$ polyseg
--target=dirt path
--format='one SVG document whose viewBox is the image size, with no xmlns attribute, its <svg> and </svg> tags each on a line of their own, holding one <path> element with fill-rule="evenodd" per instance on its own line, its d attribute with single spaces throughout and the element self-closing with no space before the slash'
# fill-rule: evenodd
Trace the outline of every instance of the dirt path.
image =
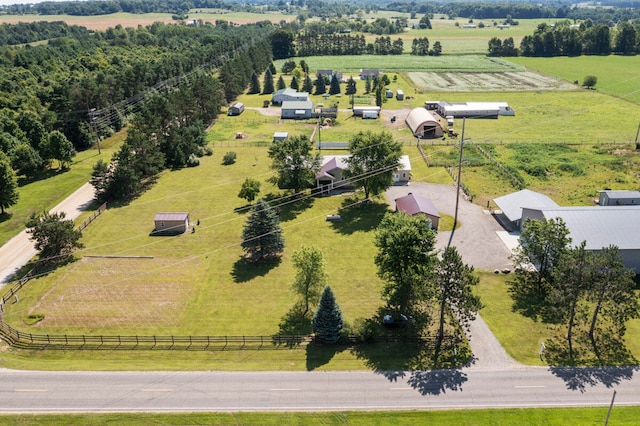
<svg viewBox="0 0 640 426">
<path fill-rule="evenodd" d="M 0 249 L 0 287 L 5 284 L 11 281 L 13 275 L 37 253 L 27 233 L 24 230 L 6 243 Z M 75 219 L 87 208 L 92 204 L 95 192 L 93 186 L 86 183 L 50 211 L 52 213 L 61 212 L 65 212 L 67 219 Z"/>
</svg>

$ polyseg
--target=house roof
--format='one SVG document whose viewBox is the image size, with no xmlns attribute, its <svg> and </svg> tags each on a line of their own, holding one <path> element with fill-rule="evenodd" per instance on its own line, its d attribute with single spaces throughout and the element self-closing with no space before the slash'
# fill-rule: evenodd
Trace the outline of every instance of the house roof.
<svg viewBox="0 0 640 426">
<path fill-rule="evenodd" d="M 640 227 L 640 206 L 586 206 L 582 207 L 563 207 L 540 209 L 546 219 L 562 218 L 569 230 L 573 245 L 577 245 L 586 240 L 586 249 L 593 250 L 598 250 L 613 244 L 620 249 L 631 250 L 640 250 L 640 238 L 637 232 Z"/>
<path fill-rule="evenodd" d="M 321 170 L 317 173 L 316 178 L 317 179 L 327 178 L 334 179 L 335 177 L 331 172 L 337 169 L 345 170 L 348 168 L 348 164 L 346 160 L 351 156 L 347 155 L 330 155 L 328 156 L 322 156 Z"/>
<path fill-rule="evenodd" d="M 621 199 L 640 198 L 640 191 L 630 190 L 601 190 L 597 192 L 606 194 L 609 199 Z"/>
<path fill-rule="evenodd" d="M 189 214 L 190 213 L 184 212 L 167 212 L 163 213 L 156 213 L 154 221 L 184 221 L 188 218 Z"/>
<path fill-rule="evenodd" d="M 306 110 L 314 109 L 313 108 L 313 102 L 309 101 L 284 101 L 282 104 L 281 109 Z"/>
<path fill-rule="evenodd" d="M 409 193 L 408 195 L 396 199 L 396 210 L 403 212 L 409 215 L 415 215 L 420 213 L 439 218 L 440 216 L 437 209 L 431 200 L 422 196 Z"/>
<path fill-rule="evenodd" d="M 411 169 L 411 164 L 410 159 L 408 155 L 402 155 L 399 160 L 400 165 L 399 168 L 401 170 L 405 170 L 410 171 Z"/>
<path fill-rule="evenodd" d="M 290 88 L 282 88 L 284 89 L 280 89 L 273 93 L 273 96 L 285 94 L 293 94 L 297 93 L 296 89 Z"/>
<path fill-rule="evenodd" d="M 537 210 L 548 208 L 555 208 L 559 207 L 552 199 L 545 195 L 526 189 L 520 191 L 496 198 L 493 200 L 506 217 L 511 221 L 514 222 L 522 218 L 522 208 L 529 208 Z"/>
</svg>

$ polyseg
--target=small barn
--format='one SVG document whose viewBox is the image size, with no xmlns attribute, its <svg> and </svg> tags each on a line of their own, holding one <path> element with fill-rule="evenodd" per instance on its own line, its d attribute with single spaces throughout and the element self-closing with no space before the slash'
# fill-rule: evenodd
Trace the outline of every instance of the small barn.
<svg viewBox="0 0 640 426">
<path fill-rule="evenodd" d="M 406 118 L 405 122 L 415 137 L 422 139 L 438 138 L 444 135 L 443 129 L 438 120 L 432 113 L 423 108 L 414 108 Z"/>
<path fill-rule="evenodd" d="M 401 89 L 397 89 L 396 92 L 396 99 L 399 100 L 404 100 L 404 94 L 402 90 Z"/>
<path fill-rule="evenodd" d="M 422 214 L 432 221 L 432 229 L 438 229 L 440 216 L 433 202 L 428 198 L 410 193 L 408 195 L 395 199 L 396 207 L 396 211 L 404 213 L 412 216 Z"/>
<path fill-rule="evenodd" d="M 311 118 L 314 110 L 313 102 L 309 101 L 283 101 L 281 109 L 281 119 L 306 119 Z"/>
<path fill-rule="evenodd" d="M 544 194 L 527 189 L 525 189 L 496 198 L 492 201 L 498 206 L 503 223 L 510 229 L 520 229 L 522 223 L 523 213 L 523 209 L 527 208 L 532 209 L 556 208 L 558 206 L 551 198 Z"/>
<path fill-rule="evenodd" d="M 386 98 L 393 98 L 393 91 L 389 89 L 387 89 L 386 92 Z"/>
<path fill-rule="evenodd" d="M 237 102 L 229 107 L 228 110 L 228 115 L 231 116 L 237 116 L 243 113 L 245 109 L 245 107 L 243 103 Z"/>
<path fill-rule="evenodd" d="M 189 213 L 183 212 L 173 212 L 169 213 L 156 213 L 154 220 L 155 226 L 153 234 L 181 234 L 185 232 L 189 229 Z"/>
<path fill-rule="evenodd" d="M 410 181 L 411 177 L 411 164 L 410 159 L 408 155 L 401 155 L 399 162 L 399 167 L 394 173 L 393 179 L 395 184 L 405 184 Z"/>
<path fill-rule="evenodd" d="M 598 205 L 603 206 L 610 206 L 633 205 L 640 205 L 640 191 L 628 190 L 602 190 L 597 192 L 599 193 L 598 201 Z"/>
<path fill-rule="evenodd" d="M 273 142 L 283 141 L 287 139 L 288 139 L 288 132 L 274 132 L 273 138 Z"/>
<path fill-rule="evenodd" d="M 353 108 L 353 115 L 359 117 L 363 117 L 363 119 L 368 112 L 370 116 L 371 115 L 375 112 L 375 117 L 371 116 L 367 118 L 377 118 L 380 112 L 381 108 L 378 106 L 356 106 L 354 107 Z"/>
</svg>

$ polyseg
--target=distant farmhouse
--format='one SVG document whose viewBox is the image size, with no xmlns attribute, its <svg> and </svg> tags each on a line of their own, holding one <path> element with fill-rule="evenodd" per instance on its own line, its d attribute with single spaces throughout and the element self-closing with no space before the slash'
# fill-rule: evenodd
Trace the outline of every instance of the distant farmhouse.
<svg viewBox="0 0 640 426">
<path fill-rule="evenodd" d="M 548 220 L 559 218 L 563 220 L 567 227 L 573 246 L 586 242 L 586 249 L 592 251 L 598 251 L 611 245 L 617 246 L 622 257 L 625 267 L 634 269 L 636 273 L 640 273 L 640 234 L 636 231 L 640 229 L 640 205 L 637 200 L 639 194 L 635 191 L 598 191 L 600 195 L 607 194 L 601 199 L 610 200 L 608 196 L 627 195 L 621 199 L 628 200 L 629 204 L 607 204 L 592 206 L 585 206 L 565 207 L 559 206 L 548 197 L 530 190 L 523 190 L 494 199 L 495 203 L 511 225 L 515 225 L 519 230 L 526 219 Z"/>
<path fill-rule="evenodd" d="M 322 192 L 326 192 L 334 190 L 349 190 L 354 188 L 353 183 L 346 178 L 345 173 L 348 168 L 347 159 L 351 156 L 347 155 L 328 155 L 322 157 L 321 169 L 316 176 L 316 186 Z M 393 179 L 395 184 L 407 184 L 411 178 L 411 164 L 408 155 L 402 155 L 399 161 L 399 167 L 394 173 Z"/>
<path fill-rule="evenodd" d="M 320 77 L 321 76 L 325 77 L 330 81 L 332 80 L 334 75 L 335 75 L 338 81 L 342 82 L 343 75 L 342 72 L 335 71 L 327 69 L 321 69 L 316 72 L 316 77 Z"/>
<path fill-rule="evenodd" d="M 282 105 L 283 102 L 288 101 L 309 101 L 309 93 L 305 92 L 298 92 L 294 89 L 289 88 L 285 88 L 277 91 L 272 95 L 272 105 Z"/>
<path fill-rule="evenodd" d="M 309 101 L 283 101 L 281 109 L 281 119 L 306 119 L 311 118 L 314 110 L 313 102 Z"/>
<path fill-rule="evenodd" d="M 367 78 L 372 79 L 380 77 L 380 76 L 384 74 L 379 70 L 377 69 L 361 69 L 360 72 L 360 79 L 362 80 L 366 80 Z"/>
</svg>

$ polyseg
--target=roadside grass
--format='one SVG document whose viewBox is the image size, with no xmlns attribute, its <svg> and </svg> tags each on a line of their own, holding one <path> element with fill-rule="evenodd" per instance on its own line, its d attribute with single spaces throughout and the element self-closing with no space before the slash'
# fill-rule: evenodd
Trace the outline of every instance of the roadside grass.
<svg viewBox="0 0 640 426">
<path fill-rule="evenodd" d="M 581 85 L 585 76 L 592 75 L 597 77 L 598 81 L 595 87 L 596 91 L 605 93 L 614 96 L 611 103 L 620 103 L 624 105 L 626 100 L 640 105 L 640 77 L 637 71 L 640 67 L 640 56 L 626 56 L 610 55 L 605 57 L 598 56 L 561 57 L 547 58 L 530 58 L 520 57 L 507 59 L 511 62 L 561 78 L 571 82 L 576 81 Z M 612 124 L 612 130 L 618 131 L 627 129 Z"/>
<path fill-rule="evenodd" d="M 122 425 L 153 424 L 180 425 L 196 424 L 223 425 L 233 424 L 240 425 L 373 425 L 397 425 L 450 424 L 475 426 L 540 425 L 566 425 L 568 421 L 573 425 L 590 425 L 603 423 L 607 416 L 608 407 L 604 407 L 507 409 L 491 409 L 408 411 L 347 411 L 300 413 L 185 413 L 163 414 L 131 413 L 91 414 L 42 414 L 0 415 L 0 420 L 3 424 L 21 426 L 46 424 L 51 426 L 62 425 L 82 425 L 87 424 L 98 425 L 117 424 Z M 612 411 L 609 420 L 614 425 L 635 425 L 640 414 L 640 407 L 616 406 Z"/>
<path fill-rule="evenodd" d="M 17 204 L 7 209 L 5 215 L 0 217 L 0 245 L 4 244 L 23 229 L 26 221 L 33 212 L 49 211 L 90 179 L 94 164 L 100 159 L 108 161 L 124 138 L 124 132 L 120 132 L 101 144 L 101 154 L 98 154 L 97 147 L 78 153 L 73 160 L 69 169 L 65 170 L 58 169 L 57 162 L 53 161 L 53 167 L 50 171 L 45 173 L 45 178 L 20 185 L 18 189 L 20 196 Z"/>
</svg>

